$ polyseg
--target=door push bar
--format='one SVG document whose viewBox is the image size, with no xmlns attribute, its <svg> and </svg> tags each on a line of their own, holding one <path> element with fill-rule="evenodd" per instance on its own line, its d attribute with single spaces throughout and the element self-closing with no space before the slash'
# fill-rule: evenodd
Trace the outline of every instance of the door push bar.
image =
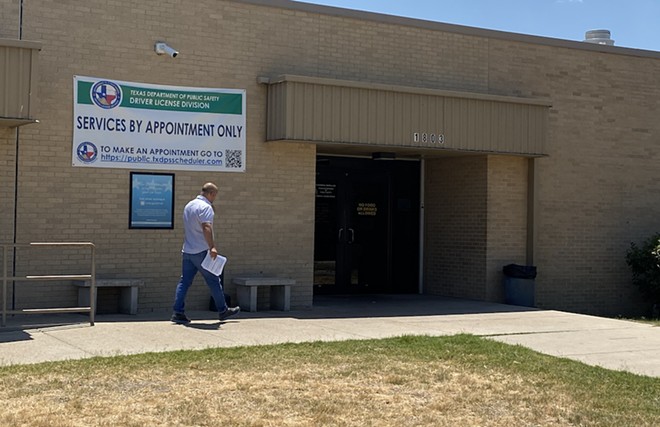
<svg viewBox="0 0 660 427">
<path fill-rule="evenodd" d="M 350 240 L 347 241 L 348 244 L 350 244 L 354 243 L 355 239 L 355 232 L 353 228 L 348 228 L 348 230 L 350 233 Z M 344 229 L 343 227 L 339 229 L 338 236 L 338 241 L 341 241 L 342 235 L 344 233 Z"/>
</svg>

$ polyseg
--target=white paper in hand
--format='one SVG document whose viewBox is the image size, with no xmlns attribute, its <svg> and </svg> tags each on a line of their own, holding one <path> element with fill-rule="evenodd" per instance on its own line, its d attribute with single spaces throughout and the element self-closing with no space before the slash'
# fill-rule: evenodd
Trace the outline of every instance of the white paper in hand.
<svg viewBox="0 0 660 427">
<path fill-rule="evenodd" d="M 201 266 L 208 271 L 217 276 L 221 276 L 225 263 L 226 265 L 227 258 L 222 256 L 218 254 L 214 260 L 211 256 L 210 251 L 208 251 L 206 256 L 204 260 L 202 261 Z"/>
</svg>

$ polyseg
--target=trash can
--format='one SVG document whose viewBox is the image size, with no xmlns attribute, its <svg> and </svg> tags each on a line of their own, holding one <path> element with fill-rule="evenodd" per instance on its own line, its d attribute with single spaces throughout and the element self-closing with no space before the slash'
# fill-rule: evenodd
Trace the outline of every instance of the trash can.
<svg viewBox="0 0 660 427">
<path fill-rule="evenodd" d="M 535 280 L 537 273 L 535 266 L 527 266 L 514 264 L 510 264 L 503 267 L 504 278 L 505 304 L 533 307 L 535 306 Z"/>
</svg>

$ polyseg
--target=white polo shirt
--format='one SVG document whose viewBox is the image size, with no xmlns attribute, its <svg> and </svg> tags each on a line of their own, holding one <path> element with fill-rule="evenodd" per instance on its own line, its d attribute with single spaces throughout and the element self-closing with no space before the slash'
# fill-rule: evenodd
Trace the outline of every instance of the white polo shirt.
<svg viewBox="0 0 660 427">
<path fill-rule="evenodd" d="M 190 254 L 195 254 L 206 251 L 210 249 L 204 237 L 202 226 L 203 223 L 209 223 L 213 225 L 214 212 L 211 204 L 208 199 L 201 195 L 199 195 L 185 206 L 183 213 L 184 235 L 184 242 L 182 252 Z"/>
</svg>

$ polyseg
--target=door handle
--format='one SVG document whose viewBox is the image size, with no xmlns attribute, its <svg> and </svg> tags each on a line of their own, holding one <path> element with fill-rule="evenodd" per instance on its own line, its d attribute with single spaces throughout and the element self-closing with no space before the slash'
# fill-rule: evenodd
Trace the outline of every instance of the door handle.
<svg viewBox="0 0 660 427">
<path fill-rule="evenodd" d="M 355 240 L 355 233 L 354 229 L 350 228 L 347 230 L 349 230 L 351 234 L 350 241 L 347 243 L 353 243 Z"/>
<path fill-rule="evenodd" d="M 340 228 L 338 234 L 338 241 L 341 241 L 342 236 L 344 229 L 342 228 Z"/>
</svg>

